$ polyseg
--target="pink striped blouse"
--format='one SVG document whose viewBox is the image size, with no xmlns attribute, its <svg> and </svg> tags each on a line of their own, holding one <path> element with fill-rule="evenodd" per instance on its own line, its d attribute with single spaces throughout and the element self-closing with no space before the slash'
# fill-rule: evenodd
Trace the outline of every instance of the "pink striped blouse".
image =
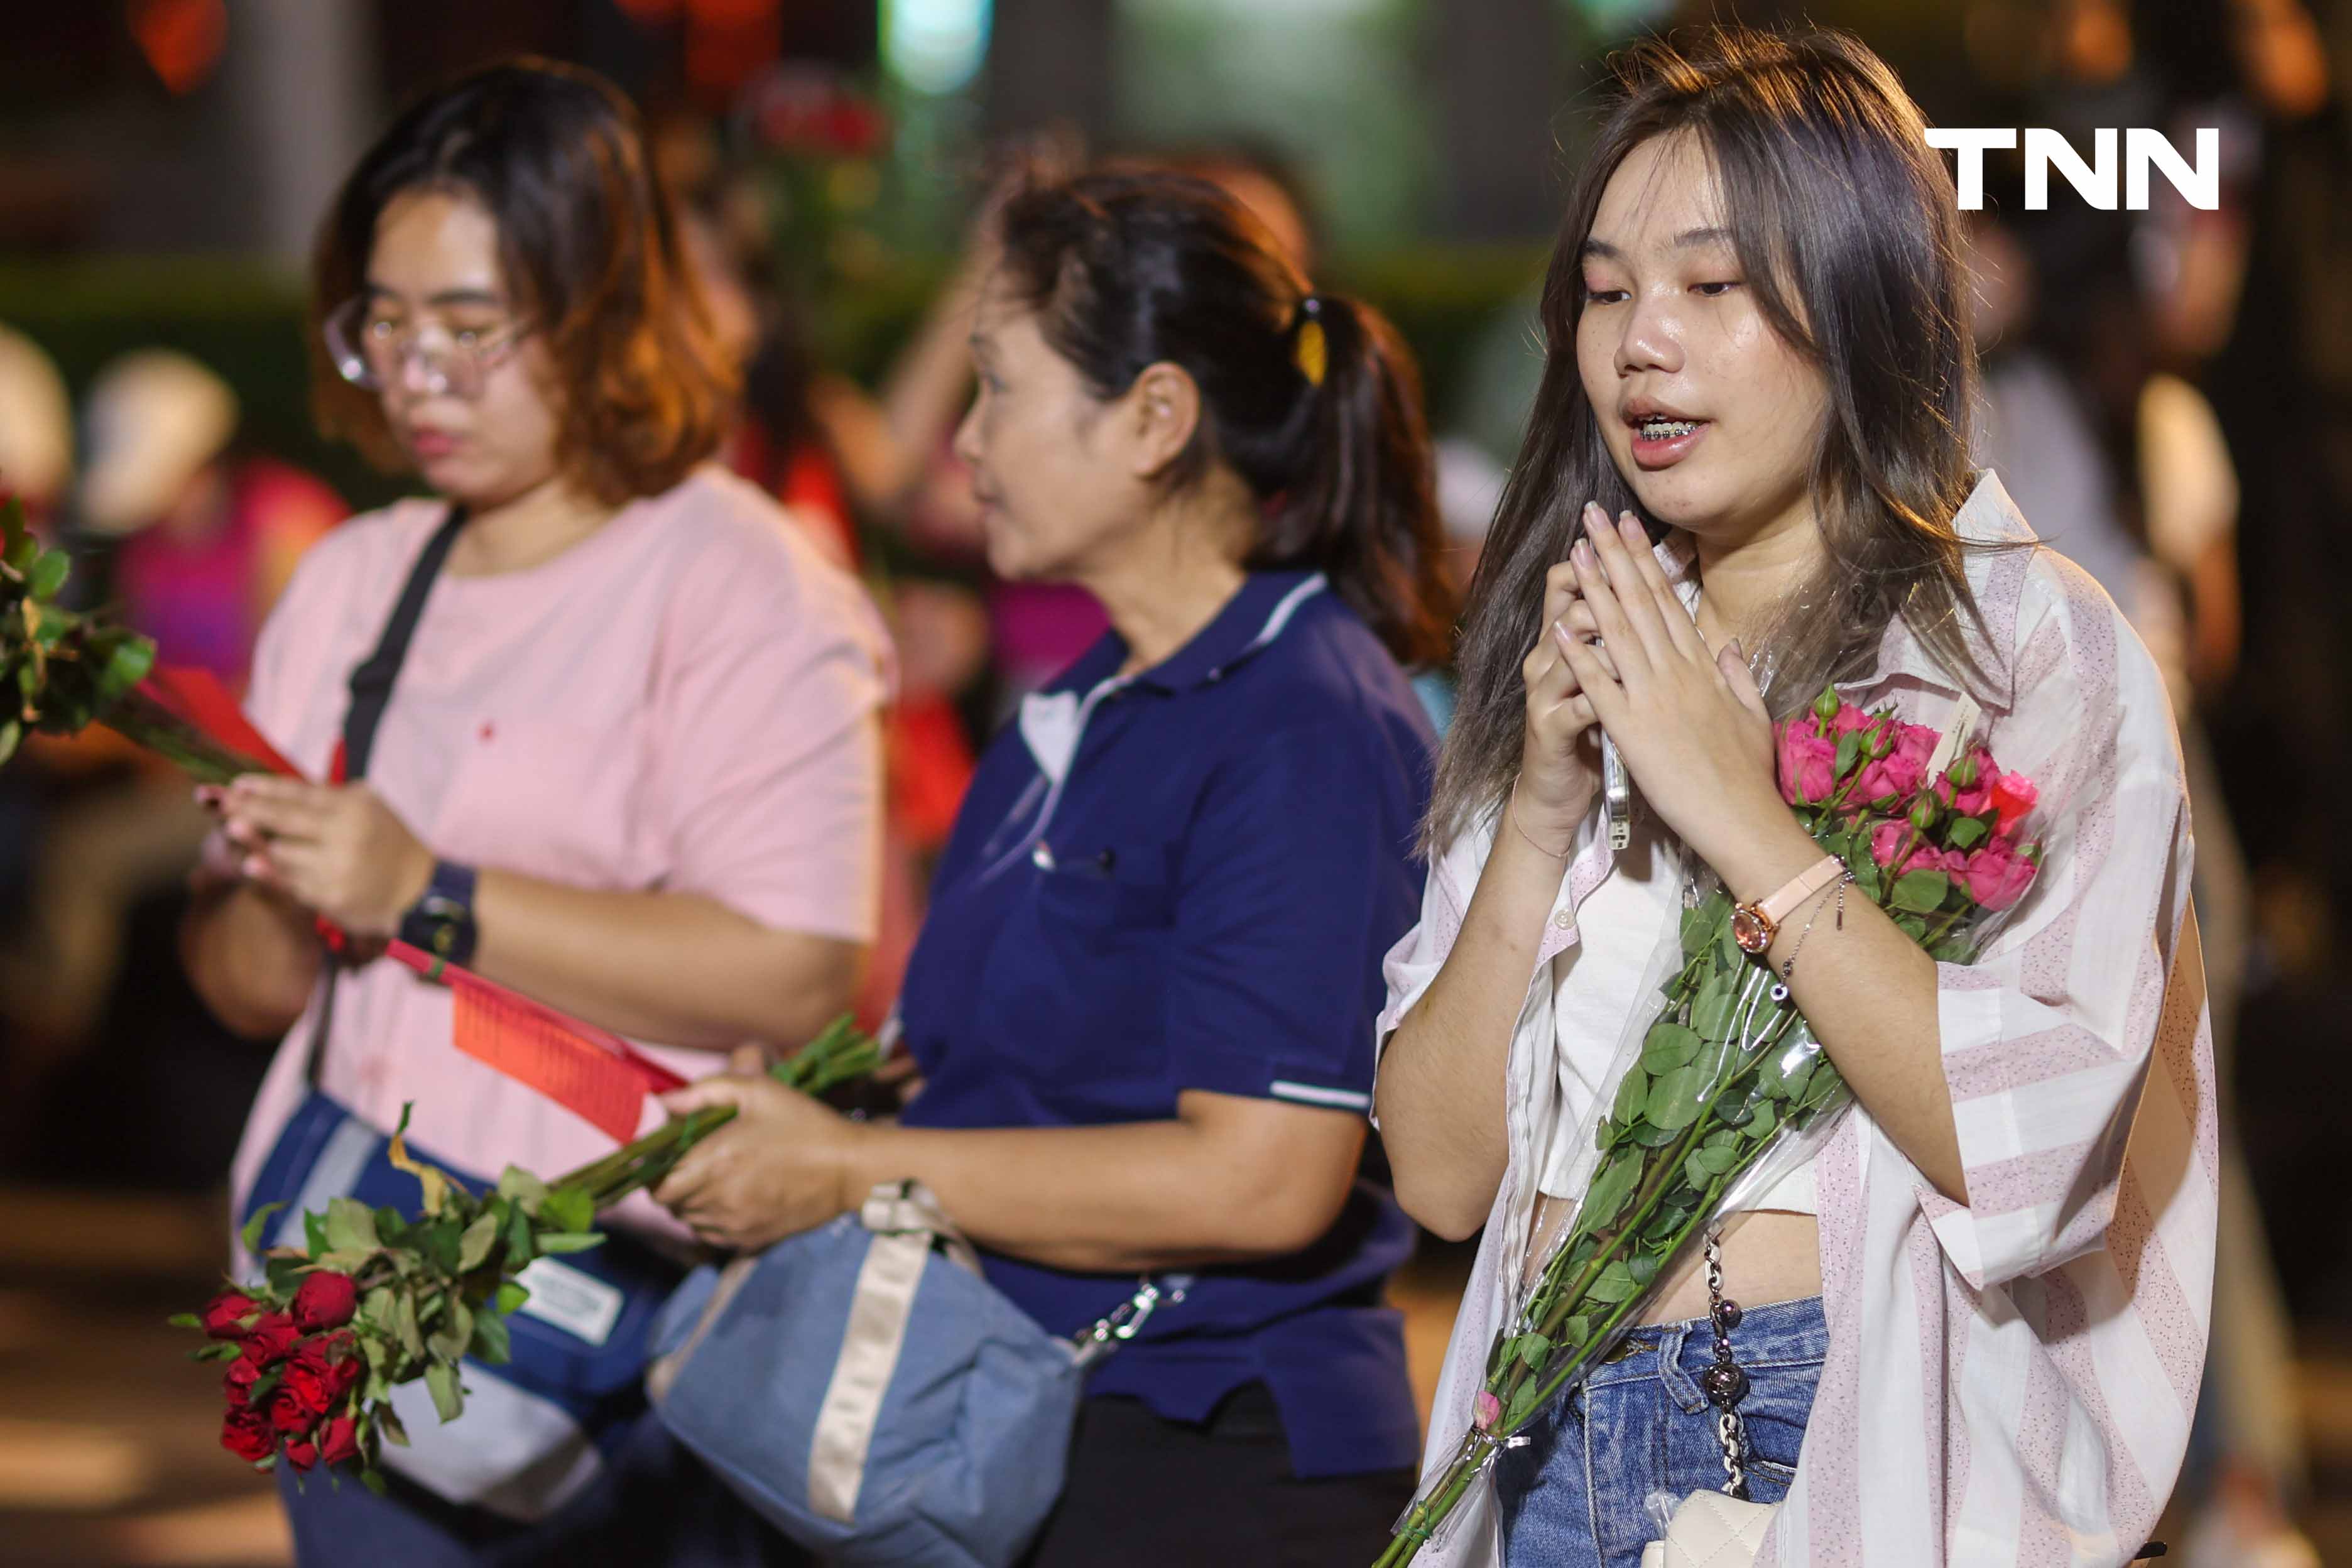
<svg viewBox="0 0 2352 1568">
<path fill-rule="evenodd" d="M 1992 692 L 1979 691 L 1995 754 L 2040 783 L 2046 863 L 2038 885 L 1979 963 L 1940 967 L 1939 1030 L 1971 1204 L 1941 1196 L 1858 1105 L 1814 1161 L 1829 1351 L 1794 1481 L 1761 1563 L 2053 1568 L 2125 1563 L 2148 1537 L 2181 1462 L 2204 1360 L 2216 1219 L 2215 1080 L 2189 881 L 2192 843 L 2178 744 L 2160 673 L 2109 600 L 2084 573 L 2049 551 L 1972 552 L 1968 574 L 1993 639 Z M 1545 1114 L 1563 1113 L 1541 1093 L 1554 1052 L 1579 1049 L 1552 1027 L 1560 970 L 1573 973 L 1575 907 L 1608 875 L 1606 839 L 1587 829 L 1511 1047 L 1509 1163 L 1449 1349 L 1426 1452 L 1432 1470 L 1449 1460 L 1465 1427 L 1489 1342 L 1520 1269 Z M 1430 875 L 1422 922 L 1391 954 L 1383 1039 L 1443 965 L 1492 839 L 1491 822 L 1447 847 Z M 1959 691 L 1899 621 L 1888 630 L 1876 676 L 1844 695 L 1940 730 Z M 1990 471 L 1956 520 L 1963 537 L 2000 542 L 2034 537 Z M 1482 1510 L 1444 1533 L 1423 1561 L 1451 1565 L 1494 1559 L 1494 1523 Z"/>
</svg>

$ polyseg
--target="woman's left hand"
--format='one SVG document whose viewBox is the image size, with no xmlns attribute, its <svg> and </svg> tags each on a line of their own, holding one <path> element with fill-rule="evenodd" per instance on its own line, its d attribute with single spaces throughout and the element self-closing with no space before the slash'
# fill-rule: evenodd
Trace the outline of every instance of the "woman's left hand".
<svg viewBox="0 0 2352 1568">
<path fill-rule="evenodd" d="M 694 1147 L 652 1194 L 709 1244 L 740 1250 L 756 1250 L 824 1223 L 853 1206 L 847 1192 L 848 1152 L 863 1129 L 820 1102 L 770 1078 L 757 1047 L 738 1049 L 728 1074 L 703 1079 L 662 1097 L 673 1116 L 718 1106 L 735 1106 L 736 1118 Z"/>
<path fill-rule="evenodd" d="M 1625 512 L 1615 525 L 1598 521 L 1570 553 L 1583 599 L 1607 655 L 1580 638 L 1563 638 L 1563 647 L 1599 719 L 1653 809 L 1695 852 L 1722 870 L 1724 851 L 1791 821 L 1774 784 L 1772 731 L 1768 709 L 1735 641 L 1711 652 L 1661 568 L 1639 520 Z"/>
<path fill-rule="evenodd" d="M 426 890 L 436 858 L 367 784 L 321 785 L 299 780 L 256 774 L 241 777 L 229 785 L 219 806 L 227 837 L 239 852 L 244 874 L 290 897 L 359 940 L 395 936 L 407 910 Z"/>
</svg>

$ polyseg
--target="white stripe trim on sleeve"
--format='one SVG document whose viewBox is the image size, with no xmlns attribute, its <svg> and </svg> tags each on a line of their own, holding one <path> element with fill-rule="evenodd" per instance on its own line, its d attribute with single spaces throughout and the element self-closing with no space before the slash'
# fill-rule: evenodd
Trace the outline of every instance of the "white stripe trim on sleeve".
<svg viewBox="0 0 2352 1568">
<path fill-rule="evenodd" d="M 1287 1080 L 1274 1080 L 1269 1087 L 1269 1093 L 1275 1097 L 1312 1104 L 1356 1110 L 1369 1110 L 1373 1100 L 1369 1093 L 1299 1083 Z"/>
</svg>

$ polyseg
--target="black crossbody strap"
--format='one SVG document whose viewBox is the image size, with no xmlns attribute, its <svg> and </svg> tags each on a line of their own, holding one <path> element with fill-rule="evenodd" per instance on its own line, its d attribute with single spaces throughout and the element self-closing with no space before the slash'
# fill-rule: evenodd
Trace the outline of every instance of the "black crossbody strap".
<svg viewBox="0 0 2352 1568">
<path fill-rule="evenodd" d="M 353 782 L 365 776 L 376 732 L 433 584 L 467 520 L 467 508 L 453 505 L 414 563 L 373 653 L 354 668 L 349 679 L 350 700 L 342 729 L 345 780 Z"/>
<path fill-rule="evenodd" d="M 467 518 L 467 508 L 453 504 L 414 563 L 373 651 L 353 669 L 349 680 L 350 700 L 342 729 L 343 778 L 346 783 L 364 778 L 377 730 L 433 585 Z M 320 1010 L 308 1049 L 305 1079 L 314 1088 L 318 1082 L 333 1006 L 339 963 L 329 954 Z"/>
</svg>

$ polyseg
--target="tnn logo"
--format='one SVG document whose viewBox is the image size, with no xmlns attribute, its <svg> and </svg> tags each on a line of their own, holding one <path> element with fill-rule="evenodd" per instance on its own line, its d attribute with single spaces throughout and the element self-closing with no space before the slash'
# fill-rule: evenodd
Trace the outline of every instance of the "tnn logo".
<svg viewBox="0 0 2352 1568">
<path fill-rule="evenodd" d="M 2185 161 L 2167 137 L 2153 129 L 2131 128 L 2121 132 L 2123 207 L 2136 211 L 2147 209 L 2150 167 L 2160 166 L 2167 180 L 2191 206 L 2209 211 L 2219 208 L 2221 165 L 2216 128 L 2196 129 L 2194 166 Z M 2118 205 L 2117 130 L 2095 130 L 2094 158 L 2087 165 L 2060 132 L 2037 127 L 2024 131 L 2025 209 L 2038 211 L 2047 208 L 2050 174 L 2053 166 L 2092 207 L 2114 211 Z M 1984 205 L 1984 155 L 1988 151 L 2017 149 L 2020 132 L 2014 129 L 1928 129 L 1925 134 L 1929 145 L 1956 153 L 1958 207 L 1980 211 Z"/>
</svg>

